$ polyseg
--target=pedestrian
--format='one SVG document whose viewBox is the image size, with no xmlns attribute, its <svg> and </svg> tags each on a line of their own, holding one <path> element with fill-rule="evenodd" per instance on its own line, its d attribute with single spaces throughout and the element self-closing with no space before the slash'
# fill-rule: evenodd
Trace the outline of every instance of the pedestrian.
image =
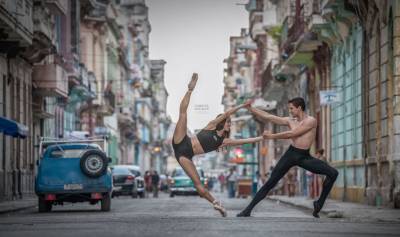
<svg viewBox="0 0 400 237">
<path fill-rule="evenodd" d="M 226 211 L 221 202 L 215 199 L 203 186 L 194 164 L 191 158 L 195 155 L 206 153 L 229 146 L 234 146 L 262 141 L 263 137 L 261 136 L 253 138 L 235 140 L 230 138 L 230 129 L 231 123 L 230 116 L 240 109 L 248 107 L 246 103 L 235 107 L 222 114 L 218 115 L 214 120 L 210 121 L 206 127 L 200 130 L 200 131 L 196 136 L 190 137 L 187 134 L 187 111 L 190 100 L 190 97 L 196 85 L 198 78 L 198 74 L 194 73 L 188 86 L 188 90 L 185 95 L 180 104 L 179 116 L 173 136 L 172 143 L 176 159 L 186 173 L 191 179 L 200 197 L 207 199 L 213 206 L 215 210 L 219 211 L 222 216 L 226 217 Z"/>
<path fill-rule="evenodd" d="M 311 156 L 309 150 L 316 137 L 317 127 L 317 120 L 305 113 L 305 102 L 303 98 L 295 98 L 288 101 L 288 109 L 293 118 L 287 117 L 278 117 L 261 110 L 254 108 L 250 106 L 249 111 L 262 120 L 266 120 L 279 125 L 285 125 L 289 127 L 289 131 L 274 134 L 268 131 L 264 131 L 263 136 L 267 139 L 291 139 L 292 143 L 276 165 L 272 173 L 270 178 L 257 193 L 248 206 L 236 216 L 242 217 L 246 217 L 250 216 L 252 210 L 268 193 L 289 170 L 292 166 L 299 166 L 314 173 L 322 174 L 326 176 L 321 194 L 318 200 L 313 202 L 314 209 L 312 213 L 314 217 L 319 218 L 319 213 L 322 208 L 329 193 L 338 175 L 338 171 L 324 162 Z"/>
<path fill-rule="evenodd" d="M 158 198 L 158 194 L 160 182 L 160 177 L 157 172 L 158 171 L 153 171 L 153 173 L 151 177 L 152 188 L 153 194 L 153 198 Z"/>
<path fill-rule="evenodd" d="M 227 177 L 228 191 L 228 197 L 230 198 L 234 198 L 236 193 L 236 189 L 238 176 L 236 172 L 236 167 L 232 167 L 231 166 L 230 171 Z"/>
<path fill-rule="evenodd" d="M 218 179 L 220 186 L 220 192 L 223 193 L 224 191 L 225 181 L 225 177 L 223 173 L 220 173 L 219 177 L 218 175 Z"/>
<path fill-rule="evenodd" d="M 212 191 L 214 186 L 214 181 L 212 176 L 211 175 L 208 179 L 207 186 L 208 184 L 208 190 Z"/>
<path fill-rule="evenodd" d="M 144 179 L 145 187 L 145 196 L 148 197 L 150 192 L 151 192 L 152 188 L 151 185 L 152 187 L 151 180 L 151 176 L 150 171 L 145 171 Z"/>
</svg>

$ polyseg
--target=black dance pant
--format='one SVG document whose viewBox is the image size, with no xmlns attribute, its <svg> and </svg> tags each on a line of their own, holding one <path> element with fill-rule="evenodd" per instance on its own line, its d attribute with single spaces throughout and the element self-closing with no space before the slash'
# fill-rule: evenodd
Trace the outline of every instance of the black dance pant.
<svg viewBox="0 0 400 237">
<path fill-rule="evenodd" d="M 260 189 L 256 194 L 252 201 L 246 208 L 243 212 L 250 213 L 255 206 L 262 200 L 265 198 L 268 193 L 289 170 L 292 166 L 298 166 L 303 168 L 313 173 L 325 175 L 326 177 L 323 183 L 323 188 L 320 196 L 317 201 L 321 209 L 336 179 L 338 175 L 338 171 L 334 168 L 330 166 L 325 162 L 320 160 L 313 157 L 309 154 L 309 150 L 300 149 L 292 146 L 291 145 L 288 149 L 278 162 L 273 170 L 269 179 Z"/>
</svg>

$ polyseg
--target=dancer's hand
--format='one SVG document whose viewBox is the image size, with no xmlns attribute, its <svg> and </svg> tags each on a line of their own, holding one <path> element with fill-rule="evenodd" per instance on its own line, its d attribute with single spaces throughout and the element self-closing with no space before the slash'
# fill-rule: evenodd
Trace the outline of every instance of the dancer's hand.
<svg viewBox="0 0 400 237">
<path fill-rule="evenodd" d="M 270 139 L 272 134 L 270 131 L 267 130 L 263 132 L 263 138 L 266 139 Z"/>
<path fill-rule="evenodd" d="M 193 91 L 196 85 L 198 79 L 198 75 L 197 73 L 193 73 L 192 76 L 190 83 L 188 85 L 188 89 L 191 91 Z"/>
<path fill-rule="evenodd" d="M 250 99 L 248 100 L 244 103 L 244 107 L 247 109 L 250 109 L 251 107 L 251 103 L 252 105 L 253 100 Z"/>
</svg>

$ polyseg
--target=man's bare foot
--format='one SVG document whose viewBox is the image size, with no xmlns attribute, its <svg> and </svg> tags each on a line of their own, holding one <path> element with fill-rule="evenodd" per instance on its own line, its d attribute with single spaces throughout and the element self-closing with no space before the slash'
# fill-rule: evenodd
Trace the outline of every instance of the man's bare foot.
<svg viewBox="0 0 400 237">
<path fill-rule="evenodd" d="M 198 75 L 197 73 L 193 73 L 190 83 L 188 84 L 188 88 L 190 91 L 194 91 L 193 90 L 195 87 L 198 79 Z"/>
</svg>

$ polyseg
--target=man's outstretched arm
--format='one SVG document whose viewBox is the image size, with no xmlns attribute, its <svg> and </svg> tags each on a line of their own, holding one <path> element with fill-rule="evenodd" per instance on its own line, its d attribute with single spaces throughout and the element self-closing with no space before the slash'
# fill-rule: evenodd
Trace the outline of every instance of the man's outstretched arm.
<svg viewBox="0 0 400 237">
<path fill-rule="evenodd" d="M 298 137 L 306 133 L 318 125 L 315 119 L 312 120 L 308 121 L 302 125 L 292 130 L 274 134 L 268 131 L 266 131 L 263 133 L 263 137 L 266 139 L 290 139 L 296 137 Z"/>
<path fill-rule="evenodd" d="M 259 118 L 263 120 L 266 120 L 279 125 L 284 125 L 288 126 L 289 124 L 289 118 L 287 117 L 281 117 L 273 115 L 267 112 L 253 107 L 249 107 L 249 111 L 254 115 Z"/>
</svg>

